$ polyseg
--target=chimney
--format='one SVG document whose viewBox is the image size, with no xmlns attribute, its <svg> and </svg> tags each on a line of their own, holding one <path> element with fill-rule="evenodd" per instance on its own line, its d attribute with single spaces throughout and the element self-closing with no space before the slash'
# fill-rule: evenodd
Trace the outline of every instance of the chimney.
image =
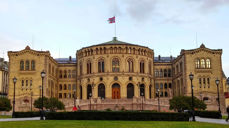
<svg viewBox="0 0 229 128">
<path fill-rule="evenodd" d="M 161 56 L 159 54 L 158 59 L 159 60 L 161 60 Z"/>
<path fill-rule="evenodd" d="M 70 55 L 69 57 L 69 61 L 71 62 L 72 61 L 72 57 Z"/>
</svg>

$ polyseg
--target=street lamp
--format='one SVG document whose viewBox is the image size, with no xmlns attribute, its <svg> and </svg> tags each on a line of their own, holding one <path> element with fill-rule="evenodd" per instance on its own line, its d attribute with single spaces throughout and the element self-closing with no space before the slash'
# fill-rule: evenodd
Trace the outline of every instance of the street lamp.
<svg viewBox="0 0 229 128">
<path fill-rule="evenodd" d="M 40 120 L 44 120 L 44 116 L 43 105 L 43 90 L 44 78 L 46 75 L 45 71 L 44 70 L 41 72 L 42 84 L 42 102 L 41 115 Z"/>
<path fill-rule="evenodd" d="M 159 87 L 157 91 L 158 95 L 158 110 L 160 113 L 160 91 Z"/>
<path fill-rule="evenodd" d="M 219 90 L 219 86 L 220 80 L 218 80 L 218 77 L 215 81 L 215 82 L 217 86 L 218 100 L 219 110 L 218 110 L 220 114 L 220 118 L 222 118 L 220 107 L 220 103 Z"/>
<path fill-rule="evenodd" d="M 13 101 L 13 109 L 12 118 L 15 118 L 15 85 L 17 81 L 17 78 L 15 77 L 13 78 L 14 88 Z"/>
<path fill-rule="evenodd" d="M 192 100 L 192 112 L 193 120 L 191 121 L 196 121 L 195 118 L 195 113 L 194 106 L 194 102 L 193 89 L 193 85 L 192 81 L 194 77 L 195 76 L 191 73 L 190 72 L 189 77 L 191 81 L 191 86 Z"/>
<path fill-rule="evenodd" d="M 76 99 L 76 90 L 74 88 L 74 107 L 76 107 L 76 101 L 75 103 Z"/>
<path fill-rule="evenodd" d="M 142 91 L 141 95 L 142 99 L 142 112 L 143 110 L 143 101 L 144 95 Z"/>
<path fill-rule="evenodd" d="M 92 93 L 89 93 L 90 106 L 90 111 L 91 109 L 91 101 Z"/>
<path fill-rule="evenodd" d="M 39 91 L 39 96 L 41 99 L 41 94 L 42 86 L 40 84 L 39 89 L 40 93 Z"/>
<path fill-rule="evenodd" d="M 32 103 L 33 99 L 32 101 L 33 92 L 31 92 L 31 112 L 32 110 Z"/>
</svg>

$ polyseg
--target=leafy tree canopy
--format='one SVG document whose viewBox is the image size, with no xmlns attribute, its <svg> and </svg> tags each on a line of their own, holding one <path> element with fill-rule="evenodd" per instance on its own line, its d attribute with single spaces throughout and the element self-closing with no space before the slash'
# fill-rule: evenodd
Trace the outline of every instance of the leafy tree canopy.
<svg viewBox="0 0 229 128">
<path fill-rule="evenodd" d="M 181 112 L 185 110 L 191 110 L 192 108 L 192 97 L 188 96 L 177 96 L 173 97 L 173 98 L 169 100 L 170 106 L 170 110 L 174 110 L 180 112 Z M 195 104 L 194 108 L 200 110 L 205 110 L 206 108 L 206 104 L 202 101 L 195 97 L 194 98 L 194 106 Z"/>
<path fill-rule="evenodd" d="M 9 99 L 5 97 L 0 97 L 0 111 L 10 111 L 12 108 L 11 104 Z"/>
<path fill-rule="evenodd" d="M 63 103 L 56 98 L 49 98 L 43 97 L 43 104 L 44 108 L 49 110 L 52 111 L 61 110 L 65 109 L 65 107 Z M 35 100 L 34 105 L 35 107 L 41 109 L 42 107 L 42 98 L 37 98 L 39 99 Z"/>
</svg>

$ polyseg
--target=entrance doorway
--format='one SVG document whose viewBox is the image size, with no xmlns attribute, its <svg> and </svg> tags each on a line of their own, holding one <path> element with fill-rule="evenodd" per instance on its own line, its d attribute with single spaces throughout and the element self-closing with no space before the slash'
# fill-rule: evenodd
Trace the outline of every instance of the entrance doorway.
<svg viewBox="0 0 229 128">
<path fill-rule="evenodd" d="M 120 85 L 116 83 L 112 85 L 112 99 L 120 99 Z"/>
</svg>

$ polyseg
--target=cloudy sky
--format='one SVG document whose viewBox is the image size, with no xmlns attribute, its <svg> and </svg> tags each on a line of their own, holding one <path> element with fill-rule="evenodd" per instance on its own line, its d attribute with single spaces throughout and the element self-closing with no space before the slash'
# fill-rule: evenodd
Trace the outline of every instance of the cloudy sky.
<svg viewBox="0 0 229 128">
<path fill-rule="evenodd" d="M 7 51 L 22 50 L 27 45 L 36 50 L 49 50 L 54 58 L 62 57 L 75 56 L 76 51 L 81 48 L 95 44 L 106 42 L 111 40 L 114 35 L 114 24 L 108 24 L 107 19 L 116 15 L 117 36 L 119 40 L 149 47 L 155 51 L 155 55 L 169 56 L 171 55 L 175 56 L 179 55 L 181 49 L 192 49 L 198 47 L 203 42 L 208 48 L 217 49 L 223 49 L 223 68 L 227 76 L 229 75 L 229 0 L 0 0 L 0 57 L 4 56 L 7 60 Z"/>
</svg>

